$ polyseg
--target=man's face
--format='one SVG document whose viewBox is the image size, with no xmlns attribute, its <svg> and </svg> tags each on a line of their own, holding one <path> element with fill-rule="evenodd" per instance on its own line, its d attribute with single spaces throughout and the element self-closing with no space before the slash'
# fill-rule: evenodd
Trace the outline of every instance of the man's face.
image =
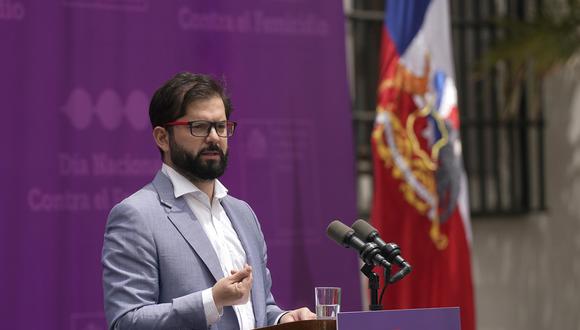
<svg viewBox="0 0 580 330">
<path fill-rule="evenodd" d="M 227 163 L 228 148 L 227 145 L 227 138 L 218 136 L 213 127 L 207 137 L 198 137 L 191 135 L 189 126 L 174 126 L 172 134 L 169 135 L 169 147 L 170 161 L 178 171 L 192 181 L 216 179 L 224 173 Z M 205 120 L 214 122 L 226 120 L 225 109 L 222 99 L 216 96 L 206 100 L 201 100 L 189 105 L 185 115 L 177 120 L 182 121 L 186 121 Z"/>
</svg>

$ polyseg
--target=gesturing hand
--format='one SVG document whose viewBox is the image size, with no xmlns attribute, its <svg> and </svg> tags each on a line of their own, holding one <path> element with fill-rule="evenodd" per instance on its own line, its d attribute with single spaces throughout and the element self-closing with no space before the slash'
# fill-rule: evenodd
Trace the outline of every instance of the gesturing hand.
<svg viewBox="0 0 580 330">
<path fill-rule="evenodd" d="M 252 267 L 246 264 L 242 270 L 237 271 L 233 270 L 230 275 L 219 280 L 212 288 L 212 293 L 215 305 L 220 310 L 225 306 L 229 306 L 243 304 L 248 301 L 253 280 L 252 271 Z"/>
</svg>

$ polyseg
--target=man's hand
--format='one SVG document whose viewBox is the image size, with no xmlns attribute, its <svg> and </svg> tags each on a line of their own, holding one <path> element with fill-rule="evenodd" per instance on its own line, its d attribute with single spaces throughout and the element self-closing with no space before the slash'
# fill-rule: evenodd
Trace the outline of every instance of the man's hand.
<svg viewBox="0 0 580 330">
<path fill-rule="evenodd" d="M 285 323 L 304 320 L 309 320 L 316 319 L 316 315 L 312 312 L 306 307 L 302 307 L 302 308 L 290 311 L 282 316 L 279 322 L 280 324 Z"/>
<path fill-rule="evenodd" d="M 246 264 L 242 270 L 238 271 L 232 270 L 232 275 L 220 279 L 212 288 L 212 293 L 215 305 L 221 311 L 224 306 L 229 306 L 243 304 L 248 301 L 253 279 L 251 266 Z"/>
</svg>

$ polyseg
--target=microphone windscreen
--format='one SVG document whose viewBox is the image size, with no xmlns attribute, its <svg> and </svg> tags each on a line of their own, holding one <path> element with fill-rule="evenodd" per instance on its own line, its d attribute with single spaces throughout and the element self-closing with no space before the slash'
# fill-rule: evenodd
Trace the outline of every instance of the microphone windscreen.
<svg viewBox="0 0 580 330">
<path fill-rule="evenodd" d="M 335 241 L 341 245 L 345 246 L 345 239 L 349 234 L 353 232 L 353 230 L 338 220 L 334 220 L 328 225 L 327 230 L 327 236 Z"/>
<path fill-rule="evenodd" d="M 359 219 L 355 221 L 351 227 L 355 231 L 355 235 L 359 238 L 364 241 L 367 241 L 369 236 L 374 232 L 378 231 L 366 221 L 362 219 Z"/>
</svg>

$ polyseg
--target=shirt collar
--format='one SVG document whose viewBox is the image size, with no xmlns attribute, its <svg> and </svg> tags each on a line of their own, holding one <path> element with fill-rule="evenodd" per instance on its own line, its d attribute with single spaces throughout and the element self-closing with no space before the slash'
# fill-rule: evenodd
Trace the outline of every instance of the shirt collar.
<svg viewBox="0 0 580 330">
<path fill-rule="evenodd" d="M 176 199 L 186 194 L 191 193 L 195 195 L 199 194 L 203 194 L 203 192 L 184 176 L 165 163 L 163 163 L 162 166 L 161 171 L 169 178 L 173 185 L 174 189 L 174 195 Z M 228 189 L 218 180 L 216 178 L 214 188 L 214 198 L 221 199 L 227 196 Z"/>
</svg>

